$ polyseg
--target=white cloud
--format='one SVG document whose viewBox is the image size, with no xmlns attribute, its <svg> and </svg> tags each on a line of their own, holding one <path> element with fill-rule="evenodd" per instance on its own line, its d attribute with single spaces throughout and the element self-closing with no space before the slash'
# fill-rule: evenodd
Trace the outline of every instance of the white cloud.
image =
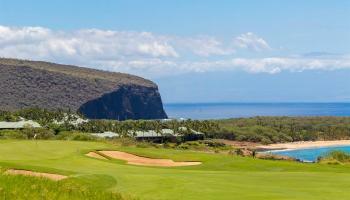
<svg viewBox="0 0 350 200">
<path fill-rule="evenodd" d="M 252 73 L 268 73 L 272 74 L 279 73 L 283 71 L 296 72 L 300 72 L 308 70 L 323 70 L 328 71 L 344 69 L 350 69 L 350 58 L 345 56 L 332 59 L 312 59 L 300 57 L 272 57 L 255 59 L 249 58 L 236 58 L 232 59 L 215 61 L 207 62 L 201 62 L 189 63 L 185 64 L 193 66 L 186 68 L 192 71 L 208 72 L 213 71 L 220 71 L 241 70 Z"/>
<path fill-rule="evenodd" d="M 263 38 L 259 37 L 253 33 L 251 32 L 247 32 L 249 33 L 242 34 L 234 39 L 234 41 L 235 45 L 241 48 L 249 49 L 252 50 L 257 51 L 268 50 L 272 48 L 269 45 Z"/>
<path fill-rule="evenodd" d="M 33 27 L 13 28 L 0 26 L 0 55 L 8 57 L 19 57 L 31 59 L 54 59 L 58 58 L 67 59 L 96 60 L 103 59 L 118 59 L 135 56 L 140 57 L 179 57 L 174 48 L 170 45 L 161 36 L 157 36 L 151 33 L 141 32 L 125 32 L 105 31 L 93 29 L 87 30 L 82 30 L 74 32 L 56 32 L 40 27 Z"/>
<path fill-rule="evenodd" d="M 273 74 L 285 71 L 299 72 L 307 70 L 327 70 L 350 69 L 350 55 L 321 56 L 289 56 L 257 58 L 253 52 L 272 49 L 266 41 L 252 33 L 242 34 L 235 39 L 234 44 L 209 36 L 177 37 L 178 36 L 159 35 L 147 32 L 114 31 L 94 29 L 80 30 L 71 32 L 55 31 L 41 27 L 12 27 L 0 26 L 0 57 L 6 57 L 48 61 L 92 67 L 107 70 L 131 73 L 151 77 L 192 72 L 203 72 L 241 70 L 251 73 L 268 73 Z M 241 48 L 254 50 L 249 57 L 242 58 L 234 57 Z"/>
<path fill-rule="evenodd" d="M 0 26 L 0 44 L 1 46 L 5 45 L 24 44 L 29 44 L 36 43 L 42 39 L 42 38 L 46 38 L 50 35 L 50 31 L 51 30 L 40 27 L 31 27 L 17 28 L 13 28 L 2 26 Z"/>
<path fill-rule="evenodd" d="M 280 73 L 284 71 L 293 72 L 301 72 L 309 70 L 317 70 L 328 71 L 344 69 L 350 69 L 350 58 L 345 57 L 334 59 L 311 59 L 299 57 L 270 57 L 266 58 L 253 59 L 249 58 L 236 58 L 224 60 L 204 61 L 172 61 L 156 58 L 157 59 L 140 60 L 136 60 L 128 62 L 120 62 L 114 63 L 108 62 L 99 63 L 99 65 L 111 67 L 107 70 L 127 72 L 151 77 L 167 75 L 177 75 L 185 73 L 200 73 L 205 72 L 228 71 L 244 71 L 250 73 L 264 73 L 273 74 Z"/>
<path fill-rule="evenodd" d="M 176 38 L 174 44 L 178 49 L 183 49 L 188 50 L 195 54 L 196 55 L 205 57 L 214 56 L 220 56 L 231 55 L 235 53 L 235 51 L 232 45 L 224 45 L 223 42 L 214 37 L 206 36 L 196 36 L 198 37 L 182 38 Z"/>
</svg>

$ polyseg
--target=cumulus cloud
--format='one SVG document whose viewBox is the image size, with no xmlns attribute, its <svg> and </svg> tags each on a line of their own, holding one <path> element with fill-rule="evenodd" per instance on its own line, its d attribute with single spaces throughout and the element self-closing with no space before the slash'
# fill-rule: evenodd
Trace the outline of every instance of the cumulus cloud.
<svg viewBox="0 0 350 200">
<path fill-rule="evenodd" d="M 156 34 L 148 32 L 116 31 L 93 29 L 78 30 L 70 32 L 64 31 L 56 31 L 41 27 L 12 27 L 0 26 L 0 57 L 6 57 L 36 60 L 41 60 L 92 67 L 105 70 L 125 72 L 151 77 L 192 72 L 203 72 L 241 70 L 251 73 L 268 73 L 273 74 L 285 71 L 299 72 L 307 70 L 327 70 L 350 69 L 350 56 L 344 55 L 325 56 L 319 53 L 315 56 L 293 56 L 256 58 L 253 51 L 260 51 L 272 49 L 265 40 L 252 33 L 246 33 L 236 37 L 233 43 L 227 42 L 211 36 L 202 36 L 182 37 Z M 241 48 L 253 50 L 249 57 L 236 57 L 237 53 Z"/>
<path fill-rule="evenodd" d="M 249 33 L 242 34 L 234 39 L 234 42 L 238 47 L 252 50 L 257 51 L 268 50 L 272 48 L 269 45 L 263 38 L 259 37 L 253 33 L 251 32 L 247 32 Z"/>
<path fill-rule="evenodd" d="M 274 74 L 279 73 L 283 71 L 296 72 L 300 72 L 308 70 L 325 70 L 327 71 L 343 69 L 350 69 L 350 58 L 345 56 L 334 59 L 312 59 L 300 57 L 279 57 L 257 58 L 259 59 L 251 58 L 235 58 L 226 60 L 222 60 L 201 62 L 187 63 L 183 65 L 188 67 L 181 67 L 190 71 L 202 72 L 221 71 L 241 70 L 252 73 L 265 73 Z"/>
<path fill-rule="evenodd" d="M 146 32 L 127 32 L 105 31 L 95 29 L 83 30 L 72 32 L 66 32 L 54 31 L 40 27 L 29 27 L 15 28 L 0 26 L 0 55 L 9 57 L 18 56 L 26 58 L 43 59 L 60 58 L 89 59 L 98 60 L 120 59 L 126 57 L 178 57 L 177 53 L 173 47 L 167 43 L 167 40 L 162 37 Z"/>
<path fill-rule="evenodd" d="M 214 37 L 206 36 L 196 36 L 198 37 L 182 38 L 175 38 L 174 42 L 178 49 L 182 49 L 189 50 L 196 55 L 205 57 L 214 56 L 219 56 L 232 55 L 235 53 L 235 49 L 232 46 L 234 45 L 226 45 L 221 41 Z"/>
<path fill-rule="evenodd" d="M 311 70 L 317 70 L 328 71 L 344 69 L 350 69 L 350 57 L 345 57 L 334 59 L 311 59 L 299 57 L 269 57 L 267 58 L 237 58 L 221 60 L 205 61 L 172 61 L 159 59 L 137 60 L 128 62 L 106 63 L 98 63 L 104 66 L 110 66 L 109 70 L 116 71 L 114 70 L 122 69 L 132 73 L 150 76 L 176 75 L 186 73 L 198 73 L 222 71 L 244 71 L 250 73 L 264 73 L 273 74 L 280 73 L 284 71 L 293 72 L 301 72 Z"/>
</svg>

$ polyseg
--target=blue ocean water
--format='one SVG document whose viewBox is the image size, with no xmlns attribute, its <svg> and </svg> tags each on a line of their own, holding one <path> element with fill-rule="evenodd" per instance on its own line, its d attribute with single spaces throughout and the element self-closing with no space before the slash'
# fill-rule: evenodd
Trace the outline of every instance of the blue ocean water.
<svg viewBox="0 0 350 200">
<path fill-rule="evenodd" d="M 299 160 L 308 161 L 316 161 L 319 156 L 323 156 L 330 152 L 330 151 L 337 150 L 348 152 L 350 153 L 350 146 L 339 146 L 335 147 L 328 147 L 316 148 L 304 149 L 285 151 L 279 151 L 271 152 L 271 153 L 279 155 L 282 155 L 299 159 Z"/>
<path fill-rule="evenodd" d="M 200 103 L 196 104 L 165 104 L 165 110 L 170 118 L 180 118 L 203 119 L 214 119 L 235 118 L 242 117 L 265 116 L 350 116 L 350 103 Z"/>
</svg>

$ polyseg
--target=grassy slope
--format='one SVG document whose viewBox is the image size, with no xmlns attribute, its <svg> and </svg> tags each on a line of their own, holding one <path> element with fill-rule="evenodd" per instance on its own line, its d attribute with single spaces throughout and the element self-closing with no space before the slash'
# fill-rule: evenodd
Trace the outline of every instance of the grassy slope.
<svg viewBox="0 0 350 200">
<path fill-rule="evenodd" d="M 21 176 L 0 175 L 0 199 L 7 200 L 13 200 L 11 199 L 20 200 L 36 199 L 47 200 L 82 200 L 80 199 L 89 200 L 103 200 L 107 199 L 112 200 L 121 200 L 122 198 L 117 194 L 96 189 L 90 187 L 82 184 L 77 184 L 74 179 L 70 179 L 57 182 L 52 181 L 45 179 Z"/>
<path fill-rule="evenodd" d="M 34 69 L 44 70 L 57 73 L 62 73 L 67 75 L 85 79 L 100 79 L 108 81 L 115 82 L 121 84 L 131 84 L 144 85 L 150 87 L 155 87 L 154 83 L 149 80 L 133 75 L 115 72 L 110 72 L 94 69 L 75 66 L 69 65 L 65 65 L 59 64 L 40 61 L 34 61 L 15 59 L 0 58 L 0 65 L 15 66 L 19 66 L 30 67 Z"/>
<path fill-rule="evenodd" d="M 177 168 L 162 168 L 129 166 L 120 161 L 105 161 L 84 157 L 84 153 L 94 149 L 113 149 L 109 145 L 101 143 L 54 141 L 0 141 L 0 166 L 7 167 L 13 167 L 45 171 L 59 172 L 73 176 L 77 182 L 85 183 L 98 188 L 105 188 L 142 199 L 248 199 L 267 199 L 271 200 L 278 199 L 349 199 L 350 195 L 345 192 L 350 186 L 350 168 L 343 166 L 335 166 L 312 164 L 305 164 L 281 161 L 267 161 L 248 158 L 233 157 L 225 155 L 208 154 L 159 149 L 149 149 L 123 148 L 122 150 L 146 156 L 154 157 L 171 158 L 175 160 L 199 160 L 205 163 L 200 166 Z"/>
</svg>

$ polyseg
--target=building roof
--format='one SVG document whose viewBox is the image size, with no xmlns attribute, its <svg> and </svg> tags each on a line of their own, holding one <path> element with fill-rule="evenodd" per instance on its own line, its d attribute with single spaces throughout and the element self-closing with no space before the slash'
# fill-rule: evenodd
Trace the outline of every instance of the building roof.
<svg viewBox="0 0 350 200">
<path fill-rule="evenodd" d="M 119 134 L 112 132 L 106 132 L 102 133 L 96 133 L 90 134 L 97 137 L 106 138 L 119 137 Z"/>
<path fill-rule="evenodd" d="M 41 126 L 40 124 L 31 120 L 21 120 L 23 121 L 15 122 L 0 122 L 0 129 L 19 129 L 29 127 L 36 128 L 40 128 Z"/>
<path fill-rule="evenodd" d="M 64 113 L 64 117 L 63 120 L 60 121 L 54 120 L 53 124 L 54 123 L 60 125 L 66 123 L 66 122 L 72 125 L 76 126 L 84 123 L 89 122 L 89 120 L 88 119 L 84 119 L 82 118 L 78 115 L 74 114 L 70 114 Z"/>
<path fill-rule="evenodd" d="M 175 132 L 171 129 L 162 129 L 160 133 L 155 131 L 156 130 L 140 131 L 128 131 L 129 136 L 131 136 L 137 138 L 153 138 L 167 136 L 173 136 L 177 137 L 182 135 L 179 133 L 173 133 Z M 97 137 L 106 138 L 119 137 L 120 135 L 120 134 L 112 132 L 106 132 L 102 133 L 96 133 L 90 134 Z M 191 129 L 192 134 L 198 135 L 202 135 L 203 133 L 195 131 Z M 184 131 L 187 129 L 184 127 L 180 127 L 179 130 Z"/>
<path fill-rule="evenodd" d="M 141 131 L 136 131 L 134 135 L 135 138 L 150 137 L 156 137 L 169 136 L 173 136 L 177 137 L 182 135 L 179 133 L 173 133 L 175 132 L 171 129 L 162 129 L 158 134 L 155 130 Z M 203 133 L 195 131 L 191 129 L 191 133 L 197 135 L 202 135 Z M 180 127 L 179 130 L 182 131 L 186 131 L 186 127 Z"/>
</svg>

